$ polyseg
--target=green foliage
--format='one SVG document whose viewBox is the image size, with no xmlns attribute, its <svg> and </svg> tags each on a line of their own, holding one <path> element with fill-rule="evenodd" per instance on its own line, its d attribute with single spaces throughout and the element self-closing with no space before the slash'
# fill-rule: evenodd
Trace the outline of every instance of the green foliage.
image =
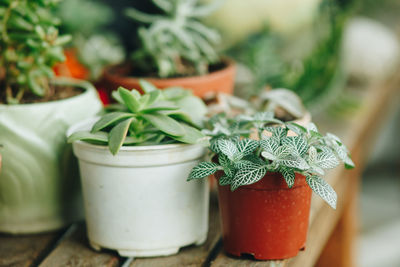
<svg viewBox="0 0 400 267">
<path fill-rule="evenodd" d="M 61 31 L 73 35 L 72 44 L 73 48 L 76 49 L 79 60 L 90 72 L 90 79 L 96 80 L 100 77 L 105 66 L 115 64 L 121 62 L 125 56 L 124 50 L 120 41 L 115 34 L 107 29 L 115 17 L 112 9 L 103 3 L 95 0 L 66 0 L 61 2 L 57 9 L 57 14 L 62 21 Z"/>
<path fill-rule="evenodd" d="M 56 63 L 64 60 L 64 56 L 62 46 L 70 40 L 69 36 L 59 36 L 57 27 L 60 21 L 51 14 L 51 9 L 57 4 L 58 0 L 43 0 L 39 1 L 21 0 L 2 0 L 0 6 L 0 96 L 5 90 L 6 102 L 10 104 L 17 104 L 22 98 L 25 92 L 29 92 L 41 97 L 46 95 L 49 89 L 49 80 L 53 75 L 52 66 Z"/>
<path fill-rule="evenodd" d="M 290 189 L 295 184 L 295 173 L 304 175 L 308 184 L 313 191 L 324 199 L 331 207 L 336 208 L 337 195 L 334 191 L 322 178 L 324 170 L 331 169 L 339 165 L 340 161 L 344 162 L 346 167 L 352 168 L 355 164 L 350 160 L 349 152 L 337 136 L 331 134 L 323 135 L 319 133 L 315 124 L 311 123 L 304 127 L 292 122 L 284 123 L 274 118 L 273 114 L 265 112 L 249 116 L 239 116 L 229 119 L 220 114 L 210 119 L 209 124 L 211 129 L 204 132 L 210 136 L 210 148 L 213 153 L 214 162 L 201 162 L 190 174 L 188 180 L 202 178 L 221 170 L 225 173 L 219 181 L 220 185 L 229 185 L 232 191 L 241 186 L 252 184 L 262 179 L 267 172 L 280 172 Z M 288 137 L 289 130 L 296 134 Z M 260 138 L 254 138 L 256 132 Z"/>
<path fill-rule="evenodd" d="M 252 75 L 252 82 L 243 91 L 248 94 L 253 95 L 258 95 L 264 89 L 266 85 L 274 88 L 279 87 L 290 88 L 300 96 L 305 105 L 309 107 L 319 103 L 327 98 L 332 94 L 330 85 L 335 79 L 343 77 L 337 77 L 340 66 L 340 53 L 343 29 L 351 11 L 350 7 L 340 7 L 336 1 L 325 0 L 321 2 L 319 14 L 316 18 L 313 29 L 313 34 L 311 38 L 315 39 L 315 44 L 309 52 L 303 55 L 291 56 L 287 56 L 291 51 L 287 51 L 288 44 L 285 43 L 288 38 L 272 31 L 267 27 L 262 31 L 252 36 L 232 49 L 229 54 L 239 62 L 245 65 L 250 71 Z M 289 45 L 294 51 L 299 46 L 296 41 L 296 45 Z M 333 92 L 337 94 L 341 92 Z"/>
<path fill-rule="evenodd" d="M 197 129 L 202 126 L 199 118 L 204 116 L 206 112 L 205 104 L 201 100 L 197 101 L 193 101 L 194 96 L 189 91 L 176 87 L 160 90 L 142 79 L 141 84 L 146 94 L 141 95 L 138 91 L 134 89 L 130 91 L 121 87 L 112 95 L 119 103 L 113 107 L 112 111 L 103 115 L 93 126 L 90 132 L 85 131 L 73 133 L 68 140 L 70 142 L 80 140 L 95 144 L 108 145 L 110 151 L 113 155 L 117 154 L 122 145 L 151 145 L 175 143 L 187 143 L 191 144 L 198 143 L 204 140 L 204 135 Z M 185 99 L 192 99 L 191 109 L 185 109 Z"/>
<path fill-rule="evenodd" d="M 215 63 L 219 61 L 218 55 L 214 48 L 220 42 L 220 35 L 214 30 L 207 27 L 200 22 L 199 18 L 209 15 L 214 10 L 218 7 L 218 2 L 208 5 L 200 5 L 198 0 L 193 0 L 189 1 L 183 0 L 153 0 L 154 4 L 159 8 L 162 14 L 147 14 L 132 8 L 127 10 L 126 15 L 134 20 L 147 25 L 140 28 L 138 32 L 142 45 L 140 49 L 133 54 L 133 59 L 136 67 L 140 67 L 143 72 L 150 73 L 156 71 L 160 77 L 170 77 L 175 76 L 203 74 L 207 73 L 209 64 Z"/>
</svg>

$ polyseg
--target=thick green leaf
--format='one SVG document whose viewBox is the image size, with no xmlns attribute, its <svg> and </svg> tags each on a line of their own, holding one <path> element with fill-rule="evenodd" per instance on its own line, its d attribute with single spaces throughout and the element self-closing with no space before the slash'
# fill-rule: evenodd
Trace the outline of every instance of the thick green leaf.
<svg viewBox="0 0 400 267">
<path fill-rule="evenodd" d="M 109 136 L 109 148 L 110 152 L 114 155 L 118 152 L 125 140 L 130 125 L 133 119 L 134 118 L 130 118 L 123 121 L 119 123 L 110 131 Z"/>
<path fill-rule="evenodd" d="M 188 125 L 184 123 L 180 123 L 180 125 L 184 128 L 185 132 L 186 133 L 182 136 L 175 136 L 173 137 L 174 139 L 183 143 L 194 144 L 201 143 L 204 139 L 205 144 L 209 145 L 208 144 L 207 140 L 205 140 L 205 135 L 195 128 Z"/>
<path fill-rule="evenodd" d="M 202 162 L 193 168 L 187 180 L 198 179 L 203 178 L 215 173 L 216 171 L 220 169 L 220 168 L 216 163 L 208 162 Z"/>
<path fill-rule="evenodd" d="M 161 131 L 169 135 L 177 137 L 180 136 L 180 137 L 185 135 L 185 130 L 182 125 L 175 120 L 171 118 L 168 116 L 158 113 L 153 113 L 155 114 L 142 114 L 141 117 L 144 117 L 143 118 Z"/>
<path fill-rule="evenodd" d="M 265 176 L 267 170 L 266 169 L 265 165 L 259 165 L 251 163 L 251 164 L 246 165 L 242 168 L 237 171 L 233 180 L 231 183 L 231 190 L 233 191 L 237 189 L 238 187 L 255 183 L 260 180 Z"/>
<path fill-rule="evenodd" d="M 90 143 L 107 144 L 108 142 L 108 133 L 104 132 L 100 132 L 92 133 L 85 131 L 80 131 L 74 133 L 68 137 L 68 143 L 71 143 L 78 140 L 92 142 Z"/>
<path fill-rule="evenodd" d="M 141 112 L 146 113 L 150 113 L 155 111 L 170 110 L 176 110 L 180 108 L 173 103 L 168 101 L 159 101 L 157 102 L 152 104 L 141 110 Z"/>
<path fill-rule="evenodd" d="M 119 112 L 111 112 L 113 113 L 109 113 L 103 116 L 94 124 L 92 128 L 91 133 L 95 133 L 107 127 L 111 126 L 116 123 L 122 120 L 130 118 L 132 118 L 135 116 L 131 113 Z"/>
<path fill-rule="evenodd" d="M 175 100 L 175 104 L 179 107 L 182 112 L 186 114 L 190 117 L 192 122 L 196 125 L 201 126 L 203 125 L 203 120 L 205 116 L 207 113 L 207 108 L 203 101 L 200 98 L 190 95 L 179 99 Z"/>
<path fill-rule="evenodd" d="M 151 92 L 159 91 L 154 85 L 143 79 L 140 79 L 139 82 L 140 86 L 145 93 L 153 93 Z"/>
<path fill-rule="evenodd" d="M 306 181 L 312 190 L 323 199 L 334 209 L 336 209 L 337 198 L 337 194 L 329 184 L 319 176 L 314 175 L 312 176 L 306 176 Z"/>
<path fill-rule="evenodd" d="M 161 93 L 158 89 L 157 91 L 153 91 L 148 94 L 150 96 L 147 104 L 150 105 L 151 105 L 159 100 L 161 96 Z"/>
<path fill-rule="evenodd" d="M 125 105 L 127 106 L 129 110 L 135 113 L 139 111 L 141 108 L 141 106 L 139 100 L 135 94 L 128 90 L 122 87 L 118 87 L 118 92 Z"/>
<path fill-rule="evenodd" d="M 170 100 L 175 100 L 183 98 L 183 97 L 191 95 L 191 92 L 180 87 L 170 87 L 163 90 L 162 93 L 165 99 Z"/>
</svg>

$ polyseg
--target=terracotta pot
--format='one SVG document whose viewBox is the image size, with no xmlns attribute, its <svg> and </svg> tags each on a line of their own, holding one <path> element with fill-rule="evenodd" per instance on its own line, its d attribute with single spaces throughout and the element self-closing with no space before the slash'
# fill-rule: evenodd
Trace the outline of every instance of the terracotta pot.
<svg viewBox="0 0 400 267">
<path fill-rule="evenodd" d="M 290 258 L 296 256 L 299 250 L 304 249 L 307 235 L 311 196 L 311 190 L 306 183 L 304 176 L 296 174 L 295 185 L 289 190 L 284 179 L 280 173 L 267 173 L 263 179 L 254 184 L 240 187 L 232 193 L 229 186 L 218 186 L 218 190 L 220 207 L 220 214 L 222 223 L 224 247 L 225 251 L 231 255 L 240 256 L 243 254 L 248 254 L 253 255 L 255 259 L 262 260 L 273 260 Z M 221 174 L 217 172 L 216 177 L 219 178 Z"/>
<path fill-rule="evenodd" d="M 145 79 L 159 88 L 164 88 L 174 86 L 180 86 L 184 88 L 191 89 L 196 96 L 203 98 L 213 98 L 217 92 L 220 92 L 232 95 L 234 87 L 235 67 L 233 60 L 224 60 L 225 66 L 224 68 L 205 75 L 197 76 L 170 78 L 139 77 L 134 77 L 128 76 L 132 68 L 127 64 L 111 66 L 111 67 L 105 69 L 104 76 L 104 80 L 110 91 L 115 90 L 120 86 L 130 89 L 136 89 L 141 90 L 139 83 L 139 79 Z"/>
</svg>

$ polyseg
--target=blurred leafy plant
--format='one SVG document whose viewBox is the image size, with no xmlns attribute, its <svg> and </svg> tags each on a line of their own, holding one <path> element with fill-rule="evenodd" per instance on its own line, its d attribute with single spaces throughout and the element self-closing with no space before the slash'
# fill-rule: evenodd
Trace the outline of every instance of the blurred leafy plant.
<svg viewBox="0 0 400 267">
<path fill-rule="evenodd" d="M 58 6 L 57 13 L 62 21 L 62 30 L 73 36 L 72 46 L 76 49 L 79 61 L 90 71 L 90 75 L 89 79 L 96 80 L 100 77 L 105 66 L 121 62 L 125 58 L 125 53 L 120 41 L 116 35 L 105 28 L 113 21 L 115 15 L 111 9 L 99 1 L 87 0 L 65 0 Z"/>
<path fill-rule="evenodd" d="M 267 172 L 280 172 L 290 189 L 295 183 L 295 172 L 306 176 L 306 181 L 312 190 L 326 201 L 332 208 L 336 208 L 337 195 L 333 189 L 322 177 L 327 169 L 335 168 L 342 160 L 347 168 L 353 168 L 354 164 L 349 156 L 349 152 L 338 137 L 332 134 L 321 135 L 315 125 L 311 123 L 304 127 L 292 122 L 284 123 L 277 120 L 272 112 L 263 112 L 250 116 L 238 116 L 229 120 L 222 115 L 218 115 L 210 120 L 213 129 L 205 132 L 211 137 L 210 146 L 213 161 L 207 162 L 202 162 L 193 169 L 187 180 L 204 178 L 221 170 L 225 174 L 218 180 L 221 186 L 230 185 L 232 192 L 239 187 L 255 183 L 263 178 Z M 257 133 L 257 138 L 253 135 L 255 129 Z M 289 131 L 296 135 L 288 136 Z"/>
<path fill-rule="evenodd" d="M 49 79 L 54 75 L 52 67 L 55 63 L 63 61 L 64 57 L 62 45 L 70 41 L 70 36 L 66 35 L 60 36 L 58 32 L 59 19 L 52 15 L 51 10 L 59 1 L 57 0 L 40 0 L 36 1 L 24 0 L 1 0 L 0 6 L 0 95 L 5 95 L 5 102 L 9 104 L 16 104 L 20 102 L 26 92 L 28 92 L 40 97 L 44 96 L 50 91 Z"/>
<path fill-rule="evenodd" d="M 248 91 L 250 95 L 244 96 L 257 95 L 263 90 L 265 86 L 290 88 L 300 96 L 306 106 L 310 106 L 319 101 L 328 94 L 331 89 L 329 85 L 336 77 L 337 70 L 340 68 L 340 50 L 343 30 L 351 9 L 350 7 L 340 8 L 334 1 L 326 0 L 321 3 L 320 13 L 316 20 L 314 33 L 317 42 L 313 49 L 303 58 L 288 59 L 284 58 L 280 49 L 284 44 L 283 39 L 278 34 L 273 32 L 267 27 L 261 32 L 252 36 L 247 40 L 230 51 L 230 55 L 249 68 L 253 76 L 253 81 Z"/>
<path fill-rule="evenodd" d="M 199 74 L 200 75 L 208 72 L 209 65 L 219 61 L 219 56 L 214 47 L 220 42 L 220 36 L 214 29 L 210 29 L 199 21 L 199 18 L 207 16 L 219 6 L 220 1 L 215 1 L 208 5 L 200 5 L 198 0 L 153 0 L 154 4 L 162 11 L 162 14 L 147 14 L 132 8 L 126 11 L 127 16 L 139 22 L 148 25 L 139 28 L 138 32 L 142 47 L 135 52 L 132 56 L 136 66 L 140 68 L 142 72 L 147 74 L 155 72 L 161 77 L 183 76 Z"/>
<path fill-rule="evenodd" d="M 68 138 L 69 142 L 80 140 L 95 144 L 108 145 L 110 151 L 113 155 L 117 154 L 122 145 L 153 145 L 175 143 L 199 143 L 204 139 L 204 135 L 198 130 L 201 126 L 207 110 L 205 105 L 201 99 L 193 95 L 190 91 L 175 87 L 168 88 L 160 90 L 144 80 L 140 80 L 140 84 L 145 93 L 142 96 L 138 91 L 134 89 L 130 91 L 120 86 L 118 91 L 113 92 L 113 97 L 119 103 L 109 107 L 108 112 L 98 120 L 93 126 L 90 132 L 84 131 L 74 133 Z"/>
</svg>

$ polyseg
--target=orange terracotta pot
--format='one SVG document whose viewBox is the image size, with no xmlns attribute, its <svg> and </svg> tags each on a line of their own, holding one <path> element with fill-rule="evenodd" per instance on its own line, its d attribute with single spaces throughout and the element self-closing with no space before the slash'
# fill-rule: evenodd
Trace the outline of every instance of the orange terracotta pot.
<svg viewBox="0 0 400 267">
<path fill-rule="evenodd" d="M 234 87 L 235 67 L 233 60 L 224 60 L 225 64 L 224 68 L 205 75 L 174 78 L 135 77 L 128 76 L 132 69 L 128 64 L 117 65 L 106 68 L 103 77 L 106 84 L 110 91 L 115 90 L 120 86 L 130 89 L 136 89 L 141 90 L 139 83 L 139 79 L 145 79 L 159 88 L 164 88 L 174 86 L 178 86 L 192 90 L 195 95 L 202 98 L 211 98 L 215 96 L 215 93 L 220 92 L 232 95 Z"/>
<path fill-rule="evenodd" d="M 311 190 L 306 183 L 304 176 L 296 174 L 295 185 L 289 190 L 284 179 L 280 173 L 267 173 L 263 179 L 254 184 L 240 187 L 232 193 L 229 186 L 218 186 L 219 203 L 223 234 L 224 248 L 227 253 L 236 256 L 247 254 L 253 255 L 255 259 L 262 260 L 274 260 L 290 258 L 296 256 L 299 250 L 304 249 L 307 235 L 311 197 Z M 217 172 L 216 176 L 217 180 L 221 174 Z"/>
</svg>

